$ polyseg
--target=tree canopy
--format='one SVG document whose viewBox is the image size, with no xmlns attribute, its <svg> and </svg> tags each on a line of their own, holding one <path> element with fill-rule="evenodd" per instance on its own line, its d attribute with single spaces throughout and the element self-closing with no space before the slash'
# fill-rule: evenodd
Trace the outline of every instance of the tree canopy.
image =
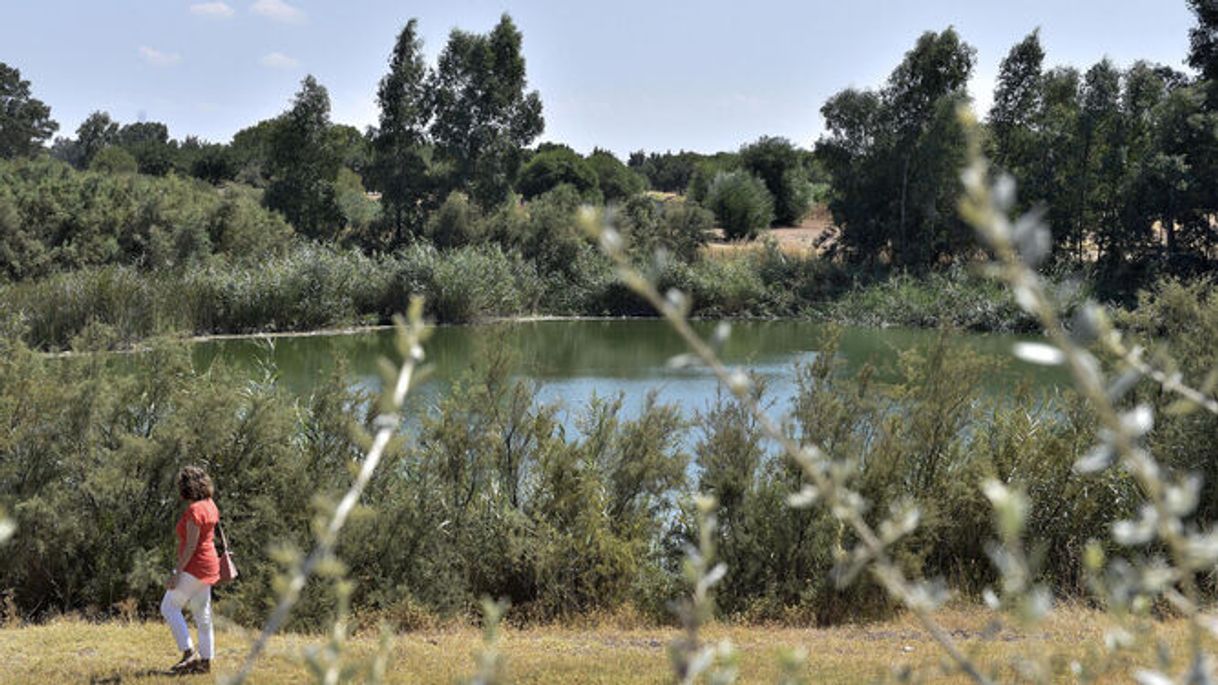
<svg viewBox="0 0 1218 685">
<path fill-rule="evenodd" d="M 452 189 L 465 188 L 480 206 L 489 207 L 504 201 L 517 179 L 524 160 L 523 148 L 531 143 L 544 129 L 541 100 L 537 91 L 528 91 L 524 58 L 521 53 L 522 35 L 506 13 L 489 34 L 476 34 L 454 29 L 439 59 L 431 84 L 435 109 L 430 131 L 439 152 L 449 167 L 445 186 Z"/>
<path fill-rule="evenodd" d="M 545 193 L 565 183 L 571 186 L 585 198 L 599 192 L 599 180 L 595 168 L 567 145 L 545 145 L 524 166 L 517 187 L 522 196 L 527 200 Z"/>
<path fill-rule="evenodd" d="M 372 132 L 372 186 L 381 191 L 385 215 L 392 225 L 395 243 L 400 243 L 406 234 L 419 231 L 426 215 L 433 183 L 428 174 L 427 151 L 427 127 L 430 121 L 433 103 L 429 85 L 429 74 L 422 52 L 422 42 L 417 33 L 417 19 L 410 19 L 399 33 L 389 60 L 389 72 L 381 79 L 377 93 L 380 115 L 377 129 Z"/>
<path fill-rule="evenodd" d="M 281 212 L 297 230 L 305 236 L 317 239 L 333 238 L 338 230 L 342 216 L 337 204 L 335 184 L 341 163 L 330 134 L 330 102 L 327 90 L 310 75 L 304 79 L 291 107 L 271 133 L 268 151 L 270 184 L 266 193 L 266 206 Z"/>
<path fill-rule="evenodd" d="M 0 61 L 0 158 L 10 159 L 21 156 L 32 156 L 40 150 L 44 142 L 58 129 L 58 125 L 51 117 L 50 107 L 32 95 L 30 82 L 21 78 L 19 70 Z"/>
<path fill-rule="evenodd" d="M 931 265 L 964 250 L 972 233 L 962 224 L 955 209 L 965 145 L 955 110 L 968 100 L 965 88 L 975 60 L 975 51 L 950 28 L 940 33 L 929 32 L 922 35 L 879 91 L 847 89 L 832 97 L 822 109 L 828 134 L 818 143 L 818 153 L 833 178 L 833 192 L 829 207 L 842 230 L 841 245 L 853 258 L 871 260 L 883 257 L 902 265 Z"/>
</svg>

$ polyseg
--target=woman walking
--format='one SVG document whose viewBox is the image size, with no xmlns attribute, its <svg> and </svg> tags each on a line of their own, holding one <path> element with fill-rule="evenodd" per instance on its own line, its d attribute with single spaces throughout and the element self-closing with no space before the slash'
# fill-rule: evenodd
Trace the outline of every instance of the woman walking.
<svg viewBox="0 0 1218 685">
<path fill-rule="evenodd" d="M 179 495 L 188 503 L 176 526 L 178 542 L 176 566 L 166 583 L 166 592 L 161 604 L 161 611 L 183 656 L 170 670 L 175 673 L 208 673 L 214 653 L 214 635 L 211 614 L 211 586 L 220 581 L 220 562 L 213 542 L 215 528 L 219 521 L 219 512 L 212 499 L 213 487 L 211 479 L 200 467 L 186 466 L 177 476 Z M 198 630 L 198 652 L 193 647 L 189 630 L 182 611 L 189 604 Z"/>
</svg>

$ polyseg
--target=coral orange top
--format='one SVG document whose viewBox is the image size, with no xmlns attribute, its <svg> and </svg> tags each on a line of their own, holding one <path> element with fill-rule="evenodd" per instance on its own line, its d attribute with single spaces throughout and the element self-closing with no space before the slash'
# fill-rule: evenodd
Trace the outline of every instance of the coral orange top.
<svg viewBox="0 0 1218 685">
<path fill-rule="evenodd" d="M 198 544 L 183 570 L 210 586 L 219 582 L 219 560 L 214 544 L 214 529 L 219 520 L 219 511 L 211 498 L 202 500 L 191 502 L 176 525 L 176 534 L 178 538 L 178 551 L 179 557 L 184 549 L 186 541 L 186 526 L 188 522 L 194 523 L 199 530 Z"/>
</svg>

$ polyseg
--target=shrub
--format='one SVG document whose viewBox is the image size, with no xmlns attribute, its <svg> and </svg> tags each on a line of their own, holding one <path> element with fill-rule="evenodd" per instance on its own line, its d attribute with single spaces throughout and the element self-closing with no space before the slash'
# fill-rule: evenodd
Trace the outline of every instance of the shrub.
<svg viewBox="0 0 1218 685">
<path fill-rule="evenodd" d="M 739 169 L 739 155 L 722 153 L 713 157 L 704 158 L 697 161 L 690 177 L 688 186 L 684 189 L 686 198 L 700 204 L 704 204 L 711 184 L 718 174 Z"/>
<path fill-rule="evenodd" d="M 610 202 L 626 200 L 646 190 L 647 181 L 643 176 L 630 169 L 609 151 L 596 148 L 586 161 L 589 167 L 595 172 L 598 182 L 597 184 L 605 201 Z"/>
<path fill-rule="evenodd" d="M 428 310 L 441 322 L 465 322 L 493 316 L 505 316 L 530 311 L 539 295 L 539 286 L 535 271 L 516 256 L 507 256 L 497 245 L 467 247 L 445 253 L 436 260 L 426 292 Z"/>
<path fill-rule="evenodd" d="M 219 253 L 227 255 L 238 261 L 256 263 L 285 252 L 292 238 L 292 228 L 279 214 L 268 212 L 261 206 L 258 192 L 245 186 L 229 185 L 224 188 L 222 201 L 214 213 L 209 233 L 211 243 Z"/>
<path fill-rule="evenodd" d="M 707 191 L 706 206 L 713 212 L 725 235 L 729 240 L 749 239 L 754 238 L 762 230 L 769 226 L 773 218 L 773 199 L 761 181 L 746 171 L 721 172 L 714 178 Z"/>
<path fill-rule="evenodd" d="M 649 260 L 661 249 L 680 261 L 691 262 L 697 258 L 698 251 L 707 241 L 714 224 L 714 215 L 695 204 L 679 200 L 658 200 L 645 195 L 639 195 L 632 198 L 623 205 L 617 215 L 621 231 L 628 241 L 629 249 L 636 259 Z"/>
<path fill-rule="evenodd" d="M 482 228 L 477 209 L 470 201 L 468 196 L 458 191 L 453 191 L 439 208 L 428 218 L 425 228 L 425 234 L 437 247 L 444 248 L 464 246 L 480 241 Z"/>
<path fill-rule="evenodd" d="M 740 154 L 741 167 L 760 178 L 772 196 L 774 204 L 774 214 L 773 221 L 775 225 L 788 226 L 797 224 L 807 214 L 812 198 L 812 189 L 805 172 L 800 152 L 789 140 L 775 137 L 763 137 L 756 142 L 742 148 Z"/>
<path fill-rule="evenodd" d="M 526 258 L 535 261 L 542 272 L 553 272 L 569 274 L 581 248 L 590 243 L 590 237 L 584 234 L 576 219 L 576 213 L 581 203 L 581 199 L 577 190 L 569 185 L 561 185 L 527 204 L 528 221 L 520 227 L 524 233 L 514 237 L 512 246 L 518 248 Z"/>
<path fill-rule="evenodd" d="M 765 314 L 766 288 L 748 258 L 719 260 L 701 260 L 693 264 L 690 271 L 691 282 L 687 291 L 692 300 L 692 304 L 699 316 L 735 316 Z"/>
<path fill-rule="evenodd" d="M 111 146 L 103 149 L 96 154 L 89 165 L 89 170 L 102 173 L 113 174 L 135 174 L 138 170 L 137 160 L 125 149 L 115 146 Z"/>
<path fill-rule="evenodd" d="M 545 146 L 524 165 L 517 186 L 518 191 L 528 200 L 548 192 L 562 185 L 572 186 L 581 197 L 592 199 L 599 195 L 597 173 L 592 166 L 569 147 L 558 145 Z"/>
<path fill-rule="evenodd" d="M 691 262 L 697 258 L 699 250 L 706 244 L 714 226 L 714 214 L 696 204 L 688 202 L 668 202 L 664 204 L 659 223 L 660 243 L 665 247 L 679 260 Z"/>
<path fill-rule="evenodd" d="M 334 187 L 336 203 L 344 221 L 347 233 L 359 236 L 367 235 L 382 214 L 380 202 L 369 198 L 361 178 L 358 174 L 346 167 L 339 167 Z"/>
</svg>

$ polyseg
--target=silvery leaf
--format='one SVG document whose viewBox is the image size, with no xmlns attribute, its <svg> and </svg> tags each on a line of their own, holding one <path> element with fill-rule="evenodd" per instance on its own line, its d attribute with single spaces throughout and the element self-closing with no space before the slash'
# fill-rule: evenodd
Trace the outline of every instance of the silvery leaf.
<svg viewBox="0 0 1218 685">
<path fill-rule="evenodd" d="M 1013 344 L 1013 355 L 1022 360 L 1034 364 L 1050 366 L 1060 365 L 1065 359 L 1064 353 L 1056 347 L 1044 343 L 1021 342 Z"/>
<path fill-rule="evenodd" d="M 1089 474 L 1099 472 L 1108 468 L 1114 463 L 1116 454 L 1113 446 L 1106 442 L 1092 448 L 1082 457 L 1075 462 L 1073 467 L 1076 473 L 1083 474 Z"/>
</svg>

